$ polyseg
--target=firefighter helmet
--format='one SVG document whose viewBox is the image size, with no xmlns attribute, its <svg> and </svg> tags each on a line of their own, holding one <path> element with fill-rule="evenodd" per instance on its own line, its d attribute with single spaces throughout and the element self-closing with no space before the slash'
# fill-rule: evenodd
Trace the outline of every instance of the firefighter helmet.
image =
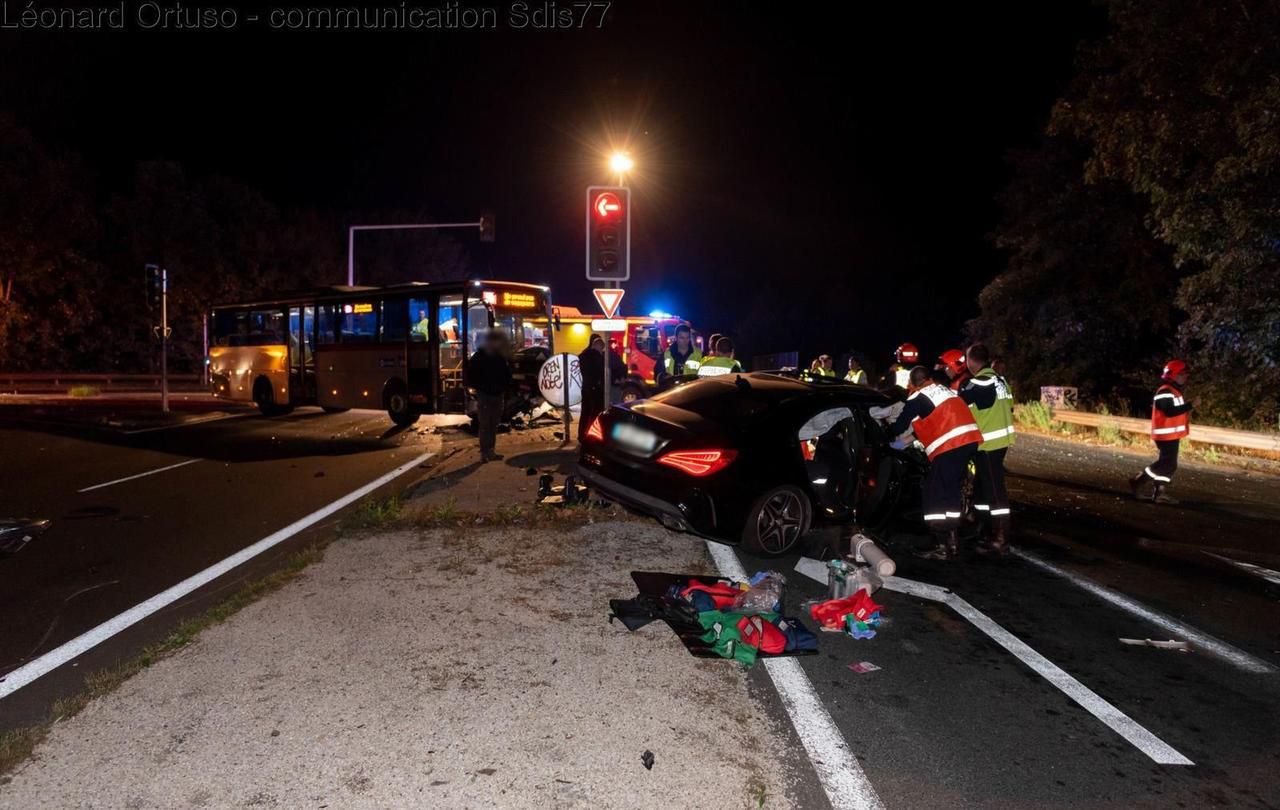
<svg viewBox="0 0 1280 810">
<path fill-rule="evenodd" d="M 919 358 L 919 350 L 913 343 L 903 343 L 897 349 L 895 354 L 898 362 L 904 364 L 914 364 L 918 362 Z"/>
<path fill-rule="evenodd" d="M 1187 365 L 1184 361 L 1177 359 L 1172 359 L 1167 362 L 1163 368 L 1161 378 L 1167 380 L 1171 380 L 1179 375 L 1187 372 Z"/>
<path fill-rule="evenodd" d="M 964 372 L 966 368 L 966 359 L 963 351 L 956 349 L 949 349 L 941 354 L 939 358 L 941 364 L 951 371 L 953 375 L 958 375 Z"/>
</svg>

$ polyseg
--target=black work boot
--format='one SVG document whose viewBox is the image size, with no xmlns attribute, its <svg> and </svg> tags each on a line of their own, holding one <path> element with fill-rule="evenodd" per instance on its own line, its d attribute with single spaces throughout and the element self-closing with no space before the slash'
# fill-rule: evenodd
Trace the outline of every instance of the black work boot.
<svg viewBox="0 0 1280 810">
<path fill-rule="evenodd" d="M 1007 537 L 1007 527 L 1003 525 L 996 525 L 993 530 L 993 535 L 992 539 L 977 546 L 976 550 L 978 554 L 988 557 L 1003 557 L 1009 555 L 1009 549 Z"/>
<path fill-rule="evenodd" d="M 953 529 L 947 532 L 936 535 L 937 543 L 932 549 L 917 551 L 913 555 L 921 559 L 934 560 L 949 560 L 954 559 L 958 552 L 959 541 L 957 531 Z"/>
<path fill-rule="evenodd" d="M 1167 484 L 1158 483 L 1155 487 L 1152 498 L 1152 503 L 1173 505 L 1179 503 L 1178 500 L 1165 492 Z"/>
<path fill-rule="evenodd" d="M 1135 499 L 1140 499 L 1140 491 L 1143 485 L 1148 479 L 1144 471 L 1143 471 L 1130 478 L 1128 482 L 1132 494 Z"/>
</svg>

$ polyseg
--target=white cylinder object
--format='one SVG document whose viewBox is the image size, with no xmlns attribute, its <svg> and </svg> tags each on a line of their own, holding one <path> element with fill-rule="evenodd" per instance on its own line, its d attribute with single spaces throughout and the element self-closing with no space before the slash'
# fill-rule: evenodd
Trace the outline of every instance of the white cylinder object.
<svg viewBox="0 0 1280 810">
<path fill-rule="evenodd" d="M 896 563 L 874 544 L 872 540 L 864 535 L 858 534 L 853 539 L 853 549 L 857 560 L 869 564 L 880 577 L 889 577 L 894 575 L 896 571 Z"/>
</svg>

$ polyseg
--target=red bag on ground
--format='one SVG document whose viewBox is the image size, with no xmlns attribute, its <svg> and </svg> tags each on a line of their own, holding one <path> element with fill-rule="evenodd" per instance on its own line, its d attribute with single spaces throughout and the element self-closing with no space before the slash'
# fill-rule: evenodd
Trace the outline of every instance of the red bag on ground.
<svg viewBox="0 0 1280 810">
<path fill-rule="evenodd" d="M 762 652 L 769 653 L 780 653 L 786 650 L 786 636 L 777 626 L 757 615 L 752 615 L 741 618 L 737 625 L 743 643 L 756 647 Z"/>
<path fill-rule="evenodd" d="M 695 580 L 690 580 L 689 584 L 680 594 L 682 598 L 688 599 L 689 594 L 694 591 L 701 591 L 706 593 L 714 602 L 716 609 L 723 610 L 731 606 L 734 600 L 743 590 L 727 583 L 716 583 L 708 585 Z"/>
<path fill-rule="evenodd" d="M 841 599 L 830 600 L 810 606 L 811 617 L 825 627 L 842 627 L 846 615 L 853 614 L 858 621 L 865 621 L 868 616 L 880 610 L 882 606 L 873 602 L 864 590 L 859 590 L 854 595 Z"/>
</svg>

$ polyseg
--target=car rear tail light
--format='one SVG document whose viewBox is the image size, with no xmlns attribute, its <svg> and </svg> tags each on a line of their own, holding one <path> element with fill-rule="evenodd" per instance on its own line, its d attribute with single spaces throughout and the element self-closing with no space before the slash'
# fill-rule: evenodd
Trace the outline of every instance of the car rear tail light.
<svg viewBox="0 0 1280 810">
<path fill-rule="evenodd" d="M 585 436 L 590 439 L 603 442 L 604 438 L 600 418 L 598 415 L 591 423 L 586 432 Z"/>
<path fill-rule="evenodd" d="M 737 452 L 732 450 L 709 449 L 710 450 L 678 451 L 665 454 L 657 459 L 657 462 L 680 470 L 692 476 L 700 477 L 712 474 L 722 469 L 734 460 Z"/>
</svg>

